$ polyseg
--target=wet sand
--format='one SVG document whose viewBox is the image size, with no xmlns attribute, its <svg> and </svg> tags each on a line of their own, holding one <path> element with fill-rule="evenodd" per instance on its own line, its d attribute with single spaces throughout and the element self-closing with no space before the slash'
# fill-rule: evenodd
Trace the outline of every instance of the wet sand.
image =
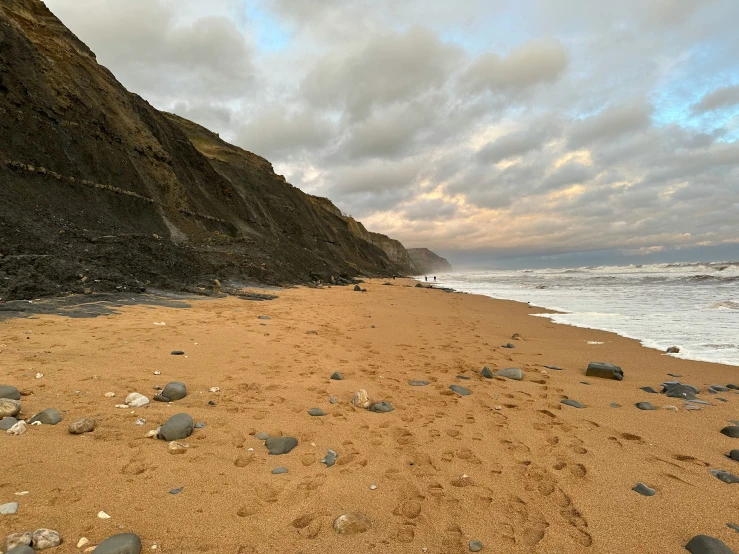
<svg viewBox="0 0 739 554">
<path fill-rule="evenodd" d="M 739 522 L 739 486 L 726 484 L 708 472 L 718 468 L 739 474 L 739 464 L 724 456 L 739 443 L 718 432 L 739 416 L 735 391 L 710 396 L 705 389 L 712 384 L 738 383 L 738 368 L 676 359 L 610 333 L 564 326 L 528 314 L 543 312 L 519 303 L 413 287 L 399 279 L 390 286 L 372 280 L 363 294 L 346 287 L 283 290 L 269 303 L 232 298 L 189 301 L 190 309 L 152 305 L 124 306 L 116 313 L 87 319 L 46 315 L 0 320 L 0 385 L 13 385 L 22 391 L 23 419 L 52 406 L 65 416 L 59 425 L 30 426 L 23 436 L 0 435 L 0 503 L 19 501 L 18 515 L 0 515 L 0 540 L 9 533 L 47 527 L 61 532 L 65 544 L 47 552 L 83 552 L 74 546 L 84 536 L 94 545 L 113 534 L 131 531 L 141 536 L 146 551 L 181 553 L 350 553 L 467 552 L 469 540 L 481 540 L 484 553 L 685 553 L 684 546 L 697 533 L 718 537 L 739 553 L 739 534 L 725 525 Z M 207 425 L 182 441 L 190 446 L 184 455 L 169 455 L 166 442 L 144 436 L 180 411 Z M 673 378 L 700 387 L 700 398 L 713 404 L 699 411 L 685 410 L 681 400 L 638 390 Z M 171 380 L 187 383 L 188 397 L 170 404 L 155 402 L 135 410 L 115 408 L 132 391 L 152 396 Z M 365 513 L 373 523 L 370 531 L 350 536 L 336 534 L 331 522 L 348 511 Z M 270 456 L 256 432 L 297 437 L 299 445 L 287 455 Z M 626 378 L 619 382 L 584 376 L 590 361 L 611 362 L 622 367 Z M 352 394 L 361 389 L 396 408 L 391 413 L 373 413 L 351 405 Z M 478 373 L 485 364 L 492 368 L 521 367 L 524 380 L 484 379 Z M 86 416 L 98 420 L 95 432 L 70 436 L 66 425 Z M 335 466 L 328 468 L 320 463 L 329 448 L 339 453 Z M 640 481 L 657 491 L 647 498 L 631 490 Z M 462 397 L 449 390 L 450 383 L 467 387 L 473 394 Z M 660 409 L 641 412 L 633 404 L 648 401 Z M 567 397 L 586 405 L 582 410 L 560 404 Z M 309 408 L 321 408 L 329 415 L 311 418 Z M 412 379 L 431 381 L 427 387 L 408 386 Z M 328 379 L 335 370 L 343 375 L 341 382 Z M 270 473 L 282 465 L 288 474 Z M 101 509 L 112 517 L 98 519 Z"/>
</svg>

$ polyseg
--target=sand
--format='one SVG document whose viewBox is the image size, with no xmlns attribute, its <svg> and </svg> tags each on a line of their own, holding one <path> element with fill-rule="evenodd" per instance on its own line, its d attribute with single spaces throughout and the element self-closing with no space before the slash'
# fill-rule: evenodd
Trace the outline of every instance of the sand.
<svg viewBox="0 0 739 554">
<path fill-rule="evenodd" d="M 74 552 L 81 536 L 96 544 L 112 534 L 130 531 L 141 536 L 145 551 L 180 553 L 462 553 L 472 539 L 482 541 L 484 553 L 686 552 L 683 547 L 695 534 L 715 535 L 739 553 L 739 534 L 725 525 L 739 522 L 739 488 L 719 481 L 708 470 L 723 469 L 739 474 L 739 465 L 724 456 L 739 443 L 718 431 L 739 415 L 737 393 L 723 393 L 724 404 L 705 392 L 707 385 L 739 382 L 736 367 L 679 360 L 609 333 L 564 326 L 528 314 L 543 311 L 518 303 L 417 288 L 399 279 L 390 286 L 371 280 L 362 294 L 349 287 L 283 290 L 273 302 L 253 302 L 232 297 L 190 301 L 190 309 L 125 305 L 116 314 L 84 319 L 45 315 L 0 321 L 0 383 L 21 388 L 24 418 L 51 406 L 64 414 L 58 426 L 31 426 L 23 436 L 0 436 L 0 503 L 19 501 L 18 515 L 0 517 L 0 534 L 46 527 L 60 531 L 66 543 L 51 552 Z M 184 455 L 169 455 L 166 442 L 144 436 L 181 411 L 208 425 L 183 441 L 190 446 Z M 680 380 L 702 388 L 699 397 L 714 404 L 700 411 L 686 411 L 681 400 L 638 390 L 670 379 L 666 373 L 682 374 Z M 189 394 L 182 400 L 131 409 L 115 408 L 133 390 L 151 397 L 170 380 L 186 382 Z M 339 536 L 331 527 L 335 517 L 357 511 L 370 518 L 373 527 L 363 534 Z M 299 444 L 290 454 L 270 457 L 256 432 L 297 437 Z M 590 361 L 610 362 L 622 366 L 626 377 L 622 382 L 584 377 Z M 393 413 L 372 413 L 352 406 L 351 397 L 364 388 L 373 400 L 392 403 Z M 522 367 L 524 380 L 482 379 L 477 373 L 483 368 Z M 95 432 L 70 436 L 66 425 L 85 416 L 98 420 Z M 337 464 L 328 468 L 319 462 L 330 448 L 339 453 Z M 640 481 L 657 491 L 647 498 L 631 490 Z M 473 392 L 464 398 L 449 390 L 450 383 L 465 386 Z M 649 401 L 659 410 L 641 412 L 633 404 Z M 583 410 L 560 404 L 564 397 L 582 402 Z M 430 380 L 427 387 L 409 387 L 410 379 Z M 309 408 L 322 408 L 328 416 L 310 417 Z M 333 371 L 342 372 L 344 381 L 328 380 Z M 563 371 L 545 370 L 544 365 L 562 366 Z M 270 473 L 282 465 L 288 474 Z M 112 517 L 98 519 L 101 509 Z"/>
</svg>

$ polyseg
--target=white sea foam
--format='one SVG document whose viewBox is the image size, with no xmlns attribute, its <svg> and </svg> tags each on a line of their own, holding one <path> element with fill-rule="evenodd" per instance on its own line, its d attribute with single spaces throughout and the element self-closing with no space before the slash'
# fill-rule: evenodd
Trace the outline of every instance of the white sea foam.
<svg viewBox="0 0 739 554">
<path fill-rule="evenodd" d="M 483 270 L 437 276 L 440 284 L 466 292 L 519 301 L 560 312 L 552 314 L 536 314 L 558 323 L 613 332 L 626 337 L 640 340 L 644 346 L 664 350 L 671 346 L 680 346 L 680 353 L 676 357 L 721 363 L 739 366 L 739 262 L 714 262 L 710 263 L 693 263 L 586 267 L 570 269 L 505 270 Z"/>
</svg>

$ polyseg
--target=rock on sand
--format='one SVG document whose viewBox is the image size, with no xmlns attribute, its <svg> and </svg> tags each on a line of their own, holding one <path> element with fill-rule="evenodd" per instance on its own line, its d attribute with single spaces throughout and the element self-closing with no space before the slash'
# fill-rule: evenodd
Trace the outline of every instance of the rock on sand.
<svg viewBox="0 0 739 554">
<path fill-rule="evenodd" d="M 70 434 L 81 434 L 93 431 L 96 426 L 96 422 L 92 419 L 86 418 L 74 422 L 70 424 L 68 429 Z"/>
<path fill-rule="evenodd" d="M 13 417 L 19 414 L 21 410 L 21 403 L 16 400 L 4 398 L 0 398 L 0 419 L 7 417 Z"/>
<path fill-rule="evenodd" d="M 690 540 L 685 547 L 691 554 L 734 554 L 732 550 L 722 541 L 713 537 L 702 535 L 697 535 Z"/>
<path fill-rule="evenodd" d="M 354 512 L 341 515 L 334 521 L 333 526 L 337 533 L 341 535 L 352 535 L 366 532 L 368 530 L 372 527 L 372 521 L 365 515 L 358 512 Z"/>
<path fill-rule="evenodd" d="M 21 395 L 16 387 L 3 385 L 4 386 L 0 386 L 0 399 L 20 400 Z"/>
<path fill-rule="evenodd" d="M 624 375 L 621 367 L 609 363 L 601 362 L 591 362 L 588 366 L 586 372 L 586 376 L 596 377 L 615 380 L 623 380 Z"/>
<path fill-rule="evenodd" d="M 140 554 L 142 547 L 141 539 L 137 535 L 130 533 L 124 533 L 122 534 L 114 535 L 106 539 L 95 548 L 94 553 L 97 554 Z"/>
<path fill-rule="evenodd" d="M 31 424 L 38 421 L 46 425 L 55 425 L 62 421 L 62 416 L 56 409 L 52 408 L 48 408 L 33 416 L 29 421 Z"/>
<path fill-rule="evenodd" d="M 287 436 L 289 437 L 270 437 L 264 442 L 268 450 L 268 454 L 273 455 L 280 455 L 289 453 L 294 448 L 297 446 L 298 442 L 296 438 Z"/>
<path fill-rule="evenodd" d="M 165 424 L 160 427 L 159 434 L 160 438 L 169 442 L 187 438 L 192 434 L 194 425 L 192 417 L 186 413 L 179 413 L 170 417 Z"/>
</svg>

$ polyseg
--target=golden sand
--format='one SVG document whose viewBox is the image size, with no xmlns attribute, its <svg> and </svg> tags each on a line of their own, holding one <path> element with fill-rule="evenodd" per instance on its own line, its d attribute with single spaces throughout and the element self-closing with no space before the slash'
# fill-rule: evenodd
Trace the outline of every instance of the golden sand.
<svg viewBox="0 0 739 554">
<path fill-rule="evenodd" d="M 21 388 L 24 418 L 50 406 L 62 411 L 65 420 L 57 426 L 30 426 L 23 436 L 0 436 L 0 503 L 19 501 L 19 515 L 0 517 L 0 534 L 46 527 L 60 531 L 66 542 L 52 552 L 74 552 L 81 536 L 96 544 L 112 534 L 131 531 L 143 538 L 144 550 L 171 553 L 464 553 L 473 539 L 493 553 L 679 553 L 694 534 L 714 535 L 739 552 L 739 534 L 724 525 L 739 522 L 739 486 L 725 484 L 709 473 L 709 469 L 739 470 L 725 455 L 739 443 L 718 432 L 739 414 L 735 392 L 721 394 L 726 404 L 705 392 L 699 396 L 715 405 L 688 412 L 680 400 L 640 391 L 642 385 L 657 388 L 672 372 L 699 388 L 739 381 L 736 367 L 679 360 L 609 333 L 557 325 L 529 314 L 542 311 L 517 303 L 419 288 L 399 279 L 390 286 L 371 280 L 362 294 L 346 288 L 284 290 L 272 302 L 250 302 L 231 297 L 194 301 L 189 309 L 136 306 L 90 320 L 46 316 L 0 321 L 0 383 Z M 166 442 L 143 437 L 179 411 L 208 424 L 183 441 L 190 446 L 184 455 L 169 455 Z M 151 397 L 170 380 L 186 382 L 189 396 L 171 404 L 155 402 L 138 409 L 115 408 L 133 390 Z M 373 527 L 363 534 L 338 536 L 331 522 L 349 511 L 368 515 Z M 297 437 L 300 445 L 287 455 L 270 457 L 255 432 Z M 623 382 L 584 377 L 590 361 L 612 362 L 624 368 Z M 352 406 L 351 397 L 361 388 L 375 401 L 390 401 L 395 411 L 375 414 Z M 483 368 L 522 367 L 525 380 L 483 379 L 477 373 Z M 70 436 L 66 425 L 85 416 L 98 420 L 95 432 Z M 640 480 L 658 491 L 654 497 L 642 497 L 630 489 Z M 337 464 L 327 469 L 320 461 L 330 448 L 339 453 Z M 651 401 L 659 410 L 642 412 L 633 406 L 638 401 Z M 455 382 L 473 392 L 463 398 L 447 388 Z M 578 410 L 559 403 L 569 397 L 587 406 Z M 409 387 L 411 378 L 431 381 L 427 387 Z M 329 415 L 311 418 L 307 410 L 320 407 Z M 328 380 L 333 371 L 342 372 L 344 381 Z M 562 366 L 563 371 L 545 370 L 544 365 Z M 279 465 L 290 473 L 270 474 Z M 500 348 L 511 341 L 516 349 Z"/>
</svg>

